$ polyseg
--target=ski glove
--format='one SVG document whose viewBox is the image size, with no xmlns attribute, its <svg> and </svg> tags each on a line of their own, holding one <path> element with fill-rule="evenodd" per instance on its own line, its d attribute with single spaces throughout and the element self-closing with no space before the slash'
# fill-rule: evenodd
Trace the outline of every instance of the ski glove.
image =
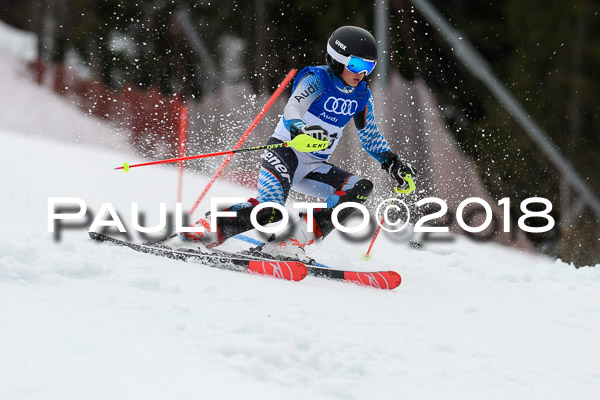
<svg viewBox="0 0 600 400">
<path fill-rule="evenodd" d="M 387 160 L 381 164 L 382 168 L 393 178 L 397 181 L 398 185 L 397 185 L 400 190 L 405 190 L 409 188 L 409 183 L 403 177 L 409 174 L 414 178 L 417 176 L 417 172 L 415 168 L 409 163 L 405 163 L 402 159 L 400 155 L 393 153 L 389 152 L 387 156 Z"/>
<path fill-rule="evenodd" d="M 305 125 L 300 128 L 293 124 L 290 127 L 291 140 L 293 139 L 298 135 L 305 134 L 314 138 L 318 140 L 323 141 L 328 140 L 327 132 L 319 125 Z"/>
</svg>

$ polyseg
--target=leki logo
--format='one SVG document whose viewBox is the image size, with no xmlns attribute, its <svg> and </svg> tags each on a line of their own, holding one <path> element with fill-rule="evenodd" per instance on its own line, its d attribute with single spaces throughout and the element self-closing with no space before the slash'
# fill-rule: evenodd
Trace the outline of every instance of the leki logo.
<svg viewBox="0 0 600 400">
<path fill-rule="evenodd" d="M 326 101 L 324 107 L 325 111 L 334 113 L 340 115 L 348 115 L 348 116 L 356 114 L 358 106 L 358 102 L 356 100 L 342 99 L 331 96 Z"/>
<path fill-rule="evenodd" d="M 328 147 L 328 143 L 312 143 L 307 145 L 307 148 L 323 149 L 327 147 Z"/>
</svg>

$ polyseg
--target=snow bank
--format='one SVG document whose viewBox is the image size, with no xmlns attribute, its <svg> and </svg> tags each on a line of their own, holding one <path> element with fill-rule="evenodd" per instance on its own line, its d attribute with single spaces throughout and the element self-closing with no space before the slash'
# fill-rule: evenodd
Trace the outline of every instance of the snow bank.
<svg viewBox="0 0 600 400">
<path fill-rule="evenodd" d="M 66 98 L 58 96 L 46 87 L 37 85 L 32 79 L 28 70 L 27 63 L 35 58 L 35 50 L 36 40 L 33 34 L 24 33 L 8 26 L 0 21 L 0 105 L 0 128 L 22 134 L 27 134 L 37 137 L 53 138 L 73 143 L 79 143 L 116 149 L 127 149 L 127 133 L 116 128 L 103 121 L 83 114 L 80 109 Z M 22 156 L 31 155 L 28 151 Z"/>
</svg>

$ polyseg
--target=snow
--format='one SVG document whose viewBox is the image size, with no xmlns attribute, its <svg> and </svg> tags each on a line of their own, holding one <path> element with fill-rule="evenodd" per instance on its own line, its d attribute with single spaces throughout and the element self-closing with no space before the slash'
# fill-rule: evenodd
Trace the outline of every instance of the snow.
<svg viewBox="0 0 600 400">
<path fill-rule="evenodd" d="M 148 215 L 148 226 L 156 223 L 159 201 L 173 209 L 176 197 L 177 169 L 158 165 L 136 169 L 126 174 L 112 170 L 124 161 L 138 162 L 126 146 L 98 147 L 92 138 L 99 134 L 110 144 L 111 127 L 79 115 L 71 105 L 27 81 L 12 58 L 0 58 L 0 68 L 13 74 L 0 74 L 2 112 L 15 118 L 0 118 L 0 134 L 2 195 L 0 199 L 0 365 L 1 399 L 198 399 L 260 398 L 265 399 L 341 399 L 390 398 L 533 399 L 596 398 L 600 385 L 600 346 L 596 343 L 600 327 L 600 268 L 594 267 L 575 268 L 560 261 L 516 251 L 493 244 L 477 244 L 458 237 L 454 243 L 414 250 L 390 234 L 380 234 L 370 262 L 360 259 L 369 242 L 350 242 L 335 234 L 311 254 L 336 268 L 351 265 L 357 269 L 394 269 L 403 276 L 403 285 L 391 292 L 309 277 L 297 283 L 227 271 L 137 253 L 128 249 L 90 242 L 84 225 L 64 231 L 59 242 L 47 231 L 48 197 L 77 197 L 84 200 L 93 218 L 103 202 L 111 202 L 127 226 L 131 226 L 130 204 L 136 200 Z M 191 206 L 207 181 L 205 176 L 185 174 L 183 204 Z M 221 183 L 212 190 L 210 196 L 251 196 L 253 192 Z M 56 136 L 43 128 L 48 122 L 46 115 L 55 115 Z M 73 129 L 73 119 L 80 117 L 89 123 L 81 132 Z M 23 89 L 24 101 L 11 101 L 11 96 Z M 207 199 L 198 209 L 208 209 Z"/>
<path fill-rule="evenodd" d="M 23 33 L 0 22 L 0 97 L 2 101 L 0 109 L 0 128 L 11 131 L 34 136 L 43 136 L 75 143 L 86 143 L 92 145 L 113 148 L 125 147 L 126 139 L 126 133 L 101 121 L 92 118 L 82 113 L 80 108 L 70 102 L 68 98 L 56 96 L 48 88 L 42 89 L 31 78 L 32 74 L 27 65 L 34 59 L 36 42 L 35 36 Z"/>
</svg>

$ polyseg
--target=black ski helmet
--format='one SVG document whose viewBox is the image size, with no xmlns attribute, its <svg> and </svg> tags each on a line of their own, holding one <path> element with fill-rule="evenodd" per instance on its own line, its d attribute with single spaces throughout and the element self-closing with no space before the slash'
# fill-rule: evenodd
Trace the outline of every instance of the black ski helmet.
<svg viewBox="0 0 600 400">
<path fill-rule="evenodd" d="M 355 56 L 374 61 L 377 61 L 377 44 L 375 38 L 366 30 L 362 28 L 354 26 L 344 26 L 335 30 L 330 37 L 328 41 L 326 58 L 327 64 L 337 75 L 341 75 L 345 65 L 336 60 L 340 55 L 344 57 Z"/>
</svg>

